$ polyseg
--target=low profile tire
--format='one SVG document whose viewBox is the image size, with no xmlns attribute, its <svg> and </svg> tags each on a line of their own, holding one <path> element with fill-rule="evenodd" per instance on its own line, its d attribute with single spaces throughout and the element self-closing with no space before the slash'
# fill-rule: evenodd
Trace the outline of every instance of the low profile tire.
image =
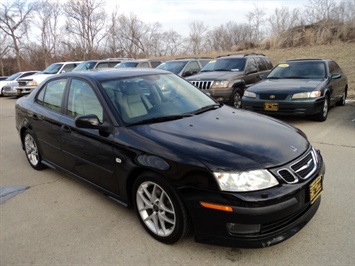
<svg viewBox="0 0 355 266">
<path fill-rule="evenodd" d="M 314 117 L 314 118 L 316 121 L 320 121 L 321 122 L 326 120 L 328 115 L 329 109 L 329 96 L 326 96 L 324 101 L 322 110 L 317 114 Z"/>
<path fill-rule="evenodd" d="M 241 108 L 242 104 L 242 93 L 241 89 L 237 88 L 233 91 L 232 99 L 231 97 L 230 101 L 230 105 L 238 109 Z"/>
<path fill-rule="evenodd" d="M 169 183 L 156 174 L 148 172 L 140 175 L 135 182 L 133 186 L 133 202 L 139 220 L 147 232 L 155 239 L 166 244 L 171 244 L 175 243 L 185 236 L 189 228 L 189 221 L 187 213 L 182 202 Z"/>
<path fill-rule="evenodd" d="M 335 104 L 338 106 L 344 106 L 346 102 L 347 94 L 347 89 L 345 89 L 340 100 Z"/>
<path fill-rule="evenodd" d="M 23 138 L 24 146 L 27 159 L 30 164 L 34 169 L 39 170 L 43 169 L 45 167 L 44 166 L 41 162 L 41 156 L 38 149 L 38 146 L 34 138 L 30 132 L 28 131 L 26 131 Z"/>
</svg>

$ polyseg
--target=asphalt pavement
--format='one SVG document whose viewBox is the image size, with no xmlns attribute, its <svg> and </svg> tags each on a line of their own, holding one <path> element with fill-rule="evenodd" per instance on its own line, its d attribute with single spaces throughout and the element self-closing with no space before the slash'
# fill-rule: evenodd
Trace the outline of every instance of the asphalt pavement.
<svg viewBox="0 0 355 266">
<path fill-rule="evenodd" d="M 165 245 L 156 241 L 145 232 L 132 210 L 127 209 L 107 198 L 92 188 L 63 174 L 50 169 L 36 171 L 31 168 L 20 145 L 20 141 L 15 126 L 15 98 L 1 97 L 0 102 L 0 185 L 3 198 L 4 194 L 15 193 L 0 203 L 0 265 L 166 265 L 345 265 L 355 265 L 355 202 L 354 198 L 355 180 L 355 101 L 348 102 L 344 107 L 335 107 L 330 110 L 327 121 L 321 123 L 303 118 L 281 118 L 285 121 L 303 130 L 308 136 L 310 141 L 316 148 L 320 149 L 326 164 L 326 172 L 321 205 L 315 216 L 301 231 L 291 238 L 275 246 L 261 249 L 239 249 L 195 243 L 191 234 L 175 245 Z"/>
</svg>

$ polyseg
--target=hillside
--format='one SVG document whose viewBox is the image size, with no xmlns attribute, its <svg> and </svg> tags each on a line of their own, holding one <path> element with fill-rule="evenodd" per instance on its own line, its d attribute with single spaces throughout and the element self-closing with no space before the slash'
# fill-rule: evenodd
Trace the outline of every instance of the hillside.
<svg viewBox="0 0 355 266">
<path fill-rule="evenodd" d="M 250 52 L 262 53 L 268 56 L 272 61 L 274 65 L 280 62 L 288 59 L 305 58 L 327 58 L 335 60 L 346 74 L 348 78 L 348 98 L 355 98 L 355 43 L 335 43 L 337 44 L 320 45 L 301 47 L 281 49 L 259 50 L 249 50 L 239 51 L 236 53 L 252 53 Z M 224 52 L 226 53 L 211 54 L 207 55 L 214 57 L 223 54 L 232 53 L 236 52 Z"/>
</svg>

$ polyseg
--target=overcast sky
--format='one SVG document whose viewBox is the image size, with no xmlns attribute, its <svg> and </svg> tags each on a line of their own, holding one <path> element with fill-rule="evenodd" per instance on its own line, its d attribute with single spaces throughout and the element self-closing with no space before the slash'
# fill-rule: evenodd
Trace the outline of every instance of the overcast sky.
<svg viewBox="0 0 355 266">
<path fill-rule="evenodd" d="M 137 15 L 140 20 L 146 23 L 153 23 L 157 22 L 161 23 L 163 31 L 167 31 L 173 29 L 183 36 L 187 36 L 189 32 L 189 23 L 196 21 L 202 21 L 211 29 L 231 21 L 239 23 L 247 23 L 246 17 L 247 13 L 255 10 L 255 5 L 264 9 L 268 16 L 272 14 L 276 8 L 287 7 L 291 10 L 295 8 L 303 9 L 309 2 L 309 0 L 260 0 L 256 1 L 226 0 L 117 0 L 106 0 L 108 7 L 118 5 L 118 13 L 128 15 L 133 14 Z M 110 8 L 107 10 L 110 12 Z"/>
</svg>

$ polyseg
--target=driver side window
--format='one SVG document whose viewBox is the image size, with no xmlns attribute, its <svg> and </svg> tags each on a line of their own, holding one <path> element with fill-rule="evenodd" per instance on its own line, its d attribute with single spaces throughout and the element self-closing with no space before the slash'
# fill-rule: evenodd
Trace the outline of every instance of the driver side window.
<svg viewBox="0 0 355 266">
<path fill-rule="evenodd" d="M 93 114 L 97 116 L 102 123 L 103 121 L 103 109 L 94 91 L 90 85 L 86 82 L 82 80 L 77 79 L 73 79 L 70 85 L 68 103 L 68 115 L 74 117 L 81 115 Z"/>
</svg>

